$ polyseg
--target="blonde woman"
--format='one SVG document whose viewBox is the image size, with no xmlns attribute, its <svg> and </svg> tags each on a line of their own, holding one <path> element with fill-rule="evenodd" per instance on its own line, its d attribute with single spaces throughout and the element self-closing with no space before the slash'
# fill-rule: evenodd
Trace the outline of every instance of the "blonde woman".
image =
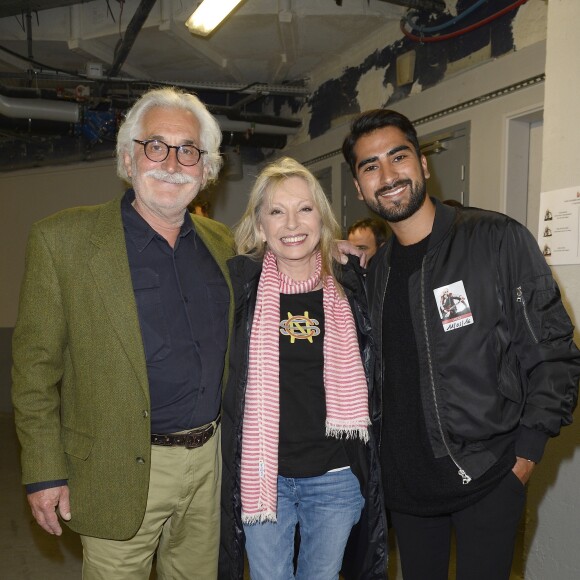
<svg viewBox="0 0 580 580">
<path fill-rule="evenodd" d="M 267 166 L 257 178 L 245 213 L 235 233 L 238 256 L 229 262 L 236 307 L 230 359 L 230 376 L 224 399 L 223 424 L 222 552 L 220 558 L 220 578 L 243 578 L 243 548 L 245 544 L 252 580 L 284 580 L 292 578 L 335 580 L 341 570 L 344 552 L 354 526 L 359 522 L 356 537 L 351 537 L 354 559 L 350 564 L 359 578 L 383 578 L 385 573 L 385 537 L 374 442 L 370 432 L 368 377 L 373 361 L 362 279 L 353 263 L 342 268 L 338 280 L 331 252 L 340 231 L 327 199 L 315 177 L 294 159 L 284 158 Z M 298 527 L 300 546 L 295 558 L 295 531 Z"/>
</svg>

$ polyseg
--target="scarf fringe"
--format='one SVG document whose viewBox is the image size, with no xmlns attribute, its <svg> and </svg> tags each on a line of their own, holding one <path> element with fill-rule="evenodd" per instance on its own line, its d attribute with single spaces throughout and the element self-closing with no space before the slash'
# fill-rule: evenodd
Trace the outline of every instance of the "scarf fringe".
<svg viewBox="0 0 580 580">
<path fill-rule="evenodd" d="M 366 444 L 369 440 L 368 426 L 361 426 L 360 422 L 344 425 L 330 424 L 327 419 L 325 432 L 327 437 L 333 437 L 338 439 L 343 438 L 350 439 L 354 439 L 358 438 Z"/>
<path fill-rule="evenodd" d="M 267 511 L 256 514 L 246 514 L 242 513 L 242 524 L 247 525 L 254 525 L 261 524 L 269 522 L 276 523 L 277 521 L 276 512 L 268 511 Z"/>
</svg>

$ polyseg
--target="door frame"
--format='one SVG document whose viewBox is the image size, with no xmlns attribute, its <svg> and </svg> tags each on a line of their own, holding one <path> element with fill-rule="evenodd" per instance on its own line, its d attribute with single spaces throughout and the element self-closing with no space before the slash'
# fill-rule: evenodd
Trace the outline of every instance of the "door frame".
<svg viewBox="0 0 580 580">
<path fill-rule="evenodd" d="M 528 191 L 530 140 L 530 132 L 532 124 L 543 121 L 543 105 L 539 105 L 505 116 L 505 176 L 501 202 L 503 212 L 523 224 L 527 224 L 528 196 Z"/>
</svg>

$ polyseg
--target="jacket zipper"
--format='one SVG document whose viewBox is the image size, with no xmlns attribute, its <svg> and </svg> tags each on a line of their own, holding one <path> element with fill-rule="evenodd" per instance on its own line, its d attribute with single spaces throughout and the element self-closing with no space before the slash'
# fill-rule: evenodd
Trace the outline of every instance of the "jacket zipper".
<svg viewBox="0 0 580 580">
<path fill-rule="evenodd" d="M 472 479 L 459 464 L 452 453 L 447 442 L 442 426 L 435 388 L 435 382 L 433 376 L 432 362 L 429 337 L 427 327 L 424 279 L 424 273 L 425 258 L 423 258 L 421 270 L 421 295 L 422 317 L 424 336 L 427 348 L 426 348 L 429 370 L 429 378 L 436 414 L 439 431 L 448 454 L 458 470 L 458 474 L 462 479 L 464 485 L 469 483 Z"/>
<path fill-rule="evenodd" d="M 518 286 L 516 289 L 516 301 L 522 304 L 523 313 L 525 321 L 532 338 L 536 344 L 539 342 L 535 333 L 532 327 L 527 310 L 526 302 L 523 293 L 522 287 Z"/>
</svg>

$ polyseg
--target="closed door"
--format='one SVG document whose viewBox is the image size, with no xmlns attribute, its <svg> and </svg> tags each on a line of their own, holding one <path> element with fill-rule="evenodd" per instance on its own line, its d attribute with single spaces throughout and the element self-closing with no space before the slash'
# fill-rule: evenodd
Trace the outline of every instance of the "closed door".
<svg viewBox="0 0 580 580">
<path fill-rule="evenodd" d="M 420 137 L 420 147 L 427 160 L 430 176 L 427 182 L 427 191 L 430 196 L 435 197 L 442 201 L 451 200 L 458 202 L 465 206 L 469 205 L 469 194 L 468 190 L 469 178 L 469 122 Z"/>
</svg>

